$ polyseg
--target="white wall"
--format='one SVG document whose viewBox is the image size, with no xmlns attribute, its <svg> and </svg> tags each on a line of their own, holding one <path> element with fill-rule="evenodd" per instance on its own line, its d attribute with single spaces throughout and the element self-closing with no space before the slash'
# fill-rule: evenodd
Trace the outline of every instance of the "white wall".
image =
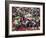
<svg viewBox="0 0 46 38">
<path fill-rule="evenodd" d="M 0 0 L 0 38 L 5 38 L 5 0 Z M 18 38 L 46 38 L 46 35 L 45 36 L 31 36 L 30 37 L 28 36 L 28 37 L 18 37 Z M 31 1 L 31 2 L 45 2 L 45 0 L 19 0 L 19 1 Z M 46 23 L 46 20 L 45 20 Z M 46 13 L 45 14 L 46 15 Z M 18 1 L 18 0 L 17 1 Z M 46 8 L 45 8 L 46 9 Z M 46 19 L 46 18 L 45 18 Z M 46 25 L 46 24 L 45 24 Z M 46 27 L 46 26 L 45 27 Z M 46 31 L 46 30 L 45 30 Z"/>
</svg>

